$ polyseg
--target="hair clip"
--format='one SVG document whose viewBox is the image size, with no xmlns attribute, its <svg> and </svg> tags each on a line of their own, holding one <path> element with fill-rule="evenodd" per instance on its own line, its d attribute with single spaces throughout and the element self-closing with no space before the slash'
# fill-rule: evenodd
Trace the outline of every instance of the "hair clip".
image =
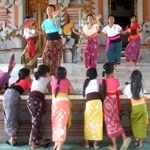
<svg viewBox="0 0 150 150">
<path fill-rule="evenodd" d="M 86 77 L 86 79 L 91 79 L 88 77 Z"/>
<path fill-rule="evenodd" d="M 104 72 L 107 70 L 103 69 Z"/>
</svg>

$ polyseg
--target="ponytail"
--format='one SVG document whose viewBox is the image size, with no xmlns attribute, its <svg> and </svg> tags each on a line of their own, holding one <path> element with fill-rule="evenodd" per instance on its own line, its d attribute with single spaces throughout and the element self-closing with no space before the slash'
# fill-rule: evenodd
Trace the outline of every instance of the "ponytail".
<svg viewBox="0 0 150 150">
<path fill-rule="evenodd" d="M 83 93 L 82 91 L 83 97 L 85 97 L 85 90 L 88 85 L 90 80 L 89 77 L 87 77 L 84 82 L 83 87 Z"/>
<path fill-rule="evenodd" d="M 37 81 L 40 77 L 39 73 L 37 72 L 39 71 L 35 72 L 34 76 Z"/>
<path fill-rule="evenodd" d="M 107 91 L 106 87 L 107 89 L 106 80 L 104 79 L 105 75 L 105 70 L 103 70 L 102 75 L 102 79 L 103 77 L 102 82 L 100 85 L 99 91 L 101 100 L 104 101 L 106 97 Z"/>
<path fill-rule="evenodd" d="M 56 99 L 59 89 L 60 79 L 58 79 L 57 82 L 57 86 L 55 90 L 55 97 Z"/>
</svg>

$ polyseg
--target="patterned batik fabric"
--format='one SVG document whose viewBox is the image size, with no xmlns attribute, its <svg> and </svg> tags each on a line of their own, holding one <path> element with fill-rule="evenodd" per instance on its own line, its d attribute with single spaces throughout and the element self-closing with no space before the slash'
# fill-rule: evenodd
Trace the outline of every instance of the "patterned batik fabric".
<svg viewBox="0 0 150 150">
<path fill-rule="evenodd" d="M 125 50 L 125 57 L 126 61 L 130 61 L 131 60 L 136 62 L 138 59 L 140 51 L 140 44 L 141 46 L 140 41 L 140 37 L 137 37 L 139 38 L 133 39 L 128 43 L 128 44 Z"/>
<path fill-rule="evenodd" d="M 107 51 L 106 52 L 106 56 L 107 62 L 112 62 L 113 63 L 120 64 L 121 57 L 122 45 L 122 41 L 118 41 L 120 42 L 112 43 L 110 44 Z"/>
<path fill-rule="evenodd" d="M 31 121 L 32 125 L 30 135 L 29 141 L 32 142 L 36 142 L 41 140 L 42 138 L 42 118 L 43 114 L 42 109 L 42 100 L 40 98 L 36 97 L 29 97 L 27 101 L 27 107 L 31 115 Z"/>
<path fill-rule="evenodd" d="M 106 130 L 109 137 L 116 137 L 121 135 L 125 132 L 124 131 L 121 124 L 119 116 L 118 108 L 117 99 L 115 97 L 107 96 L 104 101 L 103 105 L 104 115 L 104 119 L 106 127 Z"/>
<path fill-rule="evenodd" d="M 56 69 L 60 66 L 62 58 L 63 45 L 62 40 L 63 39 L 58 39 L 60 40 L 47 41 L 46 45 L 43 52 L 42 57 L 43 64 L 47 65 L 50 69 L 50 72 L 54 73 Z"/>
<path fill-rule="evenodd" d="M 37 68 L 37 64 L 38 54 L 37 54 L 33 57 L 28 55 L 28 45 L 27 45 L 21 55 L 21 64 L 25 64 L 25 67 L 29 69 L 32 69 Z"/>
<path fill-rule="evenodd" d="M 87 140 L 102 140 L 103 138 L 103 118 L 102 103 L 100 99 L 94 99 L 92 100 L 91 100 L 87 102 L 86 103 L 86 107 L 84 113 L 84 139 Z"/>
<path fill-rule="evenodd" d="M 84 53 L 85 67 L 87 68 L 91 67 L 96 68 L 96 66 L 98 61 L 98 57 L 99 45 L 97 37 L 92 37 L 94 38 L 87 38 L 86 45 L 85 50 L 84 48 Z"/>
<path fill-rule="evenodd" d="M 58 141 L 62 141 L 63 143 L 66 139 L 66 129 L 68 120 L 70 113 L 70 105 L 69 101 L 65 101 L 61 100 L 62 101 L 56 101 L 52 102 L 52 112 L 51 116 L 52 124 L 52 141 L 56 142 Z"/>
<path fill-rule="evenodd" d="M 20 95 L 16 90 L 12 89 L 7 89 L 4 94 L 3 99 L 3 108 L 4 124 L 4 132 L 10 137 L 12 137 L 16 135 L 18 127 L 18 104 L 20 97 Z"/>
</svg>

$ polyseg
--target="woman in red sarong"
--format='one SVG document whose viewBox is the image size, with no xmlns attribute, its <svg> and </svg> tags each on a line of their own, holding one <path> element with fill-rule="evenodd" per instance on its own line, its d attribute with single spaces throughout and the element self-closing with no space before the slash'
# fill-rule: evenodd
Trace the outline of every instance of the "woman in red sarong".
<svg viewBox="0 0 150 150">
<path fill-rule="evenodd" d="M 100 95 L 101 99 L 103 102 L 103 107 L 104 119 L 106 126 L 106 130 L 109 137 L 111 138 L 113 145 L 112 145 L 107 148 L 113 150 L 117 150 L 116 136 L 117 137 L 121 135 L 123 139 L 123 144 L 120 150 L 126 150 L 128 147 L 131 141 L 131 138 L 127 138 L 123 128 L 120 121 L 119 114 L 119 110 L 120 110 L 118 106 L 120 105 L 120 103 L 118 99 L 118 89 L 120 85 L 119 80 L 116 78 L 114 78 L 114 64 L 112 63 L 106 63 L 105 65 L 104 63 L 103 69 L 104 69 L 102 74 L 103 78 L 99 80 L 100 86 Z"/>
<path fill-rule="evenodd" d="M 141 34 L 139 33 L 140 27 L 138 23 L 137 24 L 137 19 L 135 15 L 132 15 L 130 18 L 130 23 L 126 28 L 126 30 L 129 34 L 128 42 L 129 40 L 129 42 L 125 50 L 125 57 L 126 61 L 130 61 L 129 62 L 127 66 L 130 67 L 137 66 L 136 63 L 138 61 L 140 50 L 140 40 Z"/>
</svg>

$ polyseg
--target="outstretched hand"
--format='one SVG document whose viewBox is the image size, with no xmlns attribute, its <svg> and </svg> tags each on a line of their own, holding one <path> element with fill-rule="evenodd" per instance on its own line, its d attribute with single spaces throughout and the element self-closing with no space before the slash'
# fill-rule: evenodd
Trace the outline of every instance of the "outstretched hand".
<svg viewBox="0 0 150 150">
<path fill-rule="evenodd" d="M 53 13 L 53 18 L 54 18 L 59 15 L 59 10 L 55 11 Z"/>
<path fill-rule="evenodd" d="M 96 19 L 99 19 L 97 20 L 102 19 L 102 14 L 100 14 L 96 16 Z"/>
</svg>

